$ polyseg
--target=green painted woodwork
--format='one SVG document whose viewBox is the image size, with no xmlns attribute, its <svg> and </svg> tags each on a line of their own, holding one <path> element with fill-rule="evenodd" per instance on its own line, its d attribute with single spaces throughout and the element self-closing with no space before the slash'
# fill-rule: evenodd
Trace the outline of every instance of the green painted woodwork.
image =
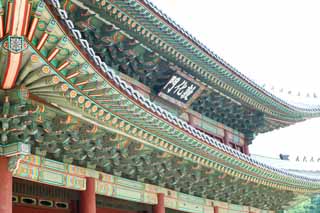
<svg viewBox="0 0 320 213">
<path fill-rule="evenodd" d="M 65 184 L 64 176 L 65 175 L 54 172 L 53 172 L 49 170 L 43 169 L 39 171 L 39 181 L 48 184 L 62 186 Z"/>
<path fill-rule="evenodd" d="M 18 167 L 14 172 L 14 176 L 29 180 L 47 184 L 59 186 L 72 189 L 79 190 L 84 190 L 85 188 L 86 181 L 83 177 L 83 173 L 81 173 L 82 168 L 77 168 L 73 170 L 73 172 L 69 169 L 68 165 L 55 161 L 48 159 L 40 158 L 36 156 L 29 155 L 21 159 L 20 164 L 19 162 Z M 64 169 L 57 167 L 57 165 L 63 165 Z M 50 161 L 50 164 L 46 163 Z"/>
<path fill-rule="evenodd" d="M 30 154 L 30 146 L 31 145 L 19 142 L 18 142 L 16 143 L 12 143 L 5 145 L 0 145 L 0 156 L 4 156 L 21 155 L 26 155 Z"/>
<path fill-rule="evenodd" d="M 238 211 L 248 212 L 250 208 L 253 213 L 261 209 L 232 204 L 211 200 L 177 192 L 169 189 L 153 185 L 143 183 L 115 176 L 100 172 L 98 172 L 98 176 L 95 180 L 96 190 L 96 194 L 132 201 L 149 204 L 157 204 L 157 193 L 165 193 L 165 204 L 167 208 L 188 212 L 199 213 L 206 213 L 212 212 L 213 206 L 217 206 L 222 209 L 225 208 L 229 212 L 240 212 Z M 86 174 L 90 174 L 90 169 L 83 168 L 71 165 L 64 164 L 65 171 L 61 171 L 58 165 L 62 163 L 32 155 L 30 155 L 21 159 L 17 171 L 13 176 L 51 185 L 57 185 L 76 190 L 85 190 L 85 180 Z M 25 170 L 32 170 L 32 176 L 27 176 Z M 73 180 L 73 184 L 71 185 L 65 182 L 65 180 Z M 45 162 L 50 162 L 49 164 Z"/>
<path fill-rule="evenodd" d="M 291 106 L 263 91 L 263 90 L 240 74 L 236 72 L 231 71 L 227 64 L 218 62 L 220 59 L 212 57 L 188 38 L 165 21 L 163 15 L 155 16 L 154 11 L 157 15 L 157 10 L 153 11 L 152 7 L 145 7 L 143 1 L 98 1 L 94 2 L 90 1 L 74 1 L 68 3 L 68 7 L 71 8 L 70 14 L 77 14 L 71 17 L 79 28 L 83 29 L 85 37 L 90 41 L 101 39 L 102 43 L 95 44 L 95 49 L 100 50 L 106 61 L 115 68 L 120 65 L 119 70 L 137 79 L 147 85 L 153 90 L 155 86 L 152 82 L 162 82 L 157 78 L 149 77 L 158 71 L 167 69 L 153 68 L 157 71 L 148 72 L 149 70 L 145 69 L 148 74 L 138 71 L 130 70 L 134 65 L 135 60 L 142 62 L 141 58 L 145 57 L 138 49 L 152 53 L 158 53 L 161 61 L 169 61 L 187 73 L 192 75 L 205 83 L 209 84 L 210 92 L 219 90 L 221 98 L 226 96 L 237 101 L 232 101 L 228 105 L 219 100 L 221 108 L 227 119 L 217 113 L 210 117 L 216 120 L 220 119 L 226 124 L 243 132 L 251 138 L 253 133 L 265 132 L 297 122 L 309 117 L 318 116 L 318 110 L 301 109 Z M 236 119 L 239 113 L 225 110 L 226 106 L 233 105 L 233 109 L 238 107 L 237 102 L 243 103 L 240 108 L 246 108 L 266 114 L 265 118 L 259 120 L 258 125 L 251 127 L 256 121 L 253 117 L 252 124 L 247 127 L 244 120 Z M 100 15 L 99 18 L 87 10 L 88 8 Z M 127 44 L 127 43 L 134 43 L 132 50 Z M 106 26 L 107 31 L 101 30 L 102 26 Z M 203 105 L 208 108 L 213 102 Z M 120 36 L 120 40 L 114 38 L 115 35 Z M 130 60 L 124 60 L 127 56 Z M 105 54 L 104 50 L 110 54 Z M 209 114 L 211 109 L 207 109 Z M 134 42 L 132 38 L 136 39 Z"/>
<path fill-rule="evenodd" d="M 209 93 L 205 92 L 195 101 L 193 103 L 191 107 L 196 111 L 201 112 L 205 116 L 224 124 L 245 134 L 247 138 L 252 138 L 254 133 L 263 132 L 263 128 L 264 130 L 268 124 L 264 114 L 259 111 L 251 109 L 245 106 L 236 104 L 232 101 L 223 96 L 216 92 Z"/>
<path fill-rule="evenodd" d="M 58 147 L 54 146 L 53 147 L 51 146 L 50 148 L 52 153 L 55 154 L 60 154 L 55 157 L 56 158 L 60 158 L 57 156 L 61 156 L 61 154 L 57 153 L 56 153 L 59 149 Z M 39 148 L 35 148 L 35 153 L 38 154 L 46 155 L 47 150 L 46 152 L 45 150 L 44 154 L 41 150 L 41 147 L 37 147 Z M 82 161 L 82 157 L 77 154 L 79 154 L 82 152 L 79 150 L 81 152 L 77 152 L 75 157 L 73 157 L 73 159 L 78 160 Z M 66 145 L 64 149 L 66 149 L 66 151 L 70 149 L 67 143 L 66 142 L 68 141 L 61 140 L 63 141 L 59 140 L 62 144 Z M 65 155 L 64 155 L 62 160 L 65 160 L 67 163 L 69 158 L 71 161 L 72 159 L 70 159 L 70 155 L 71 154 Z M 171 149 L 178 151 L 177 149 L 174 149 L 174 147 L 170 148 L 171 147 L 164 143 L 162 146 L 166 148 L 169 148 L 169 150 L 173 150 Z M 142 136 L 140 137 L 145 138 L 144 133 L 142 135 L 139 131 L 138 136 L 140 135 Z M 50 145 L 50 141 L 51 140 L 47 141 L 47 145 Z M 227 159 L 229 158 L 225 158 L 225 156 L 221 155 L 221 157 L 223 156 L 223 158 Z M 50 116 L 50 113 L 47 112 L 46 115 L 47 117 L 48 113 Z M 98 156 L 94 155 L 92 156 L 96 157 Z M 103 156 L 106 157 L 105 153 Z M 194 161 L 196 158 L 193 157 Z M 198 162 L 199 162 L 199 160 L 195 160 Z M 200 156 L 196 157 L 199 158 Z M 121 123 L 120 120 L 119 122 Z M 107 166 L 106 169 L 108 168 Z M 51 135 L 50 137 L 52 137 Z M 43 140 L 42 138 L 41 140 Z M 197 144 L 196 142 L 195 144 Z M 200 147 L 202 147 L 201 145 Z M 109 165 L 108 163 L 107 165 Z M 107 171 L 109 171 L 108 169 Z M 161 143 L 160 144 L 161 146 Z M 83 159 L 84 161 L 84 158 Z"/>
<path fill-rule="evenodd" d="M 288 208 L 283 212 L 286 213 L 318 213 L 320 209 L 320 197 L 319 195 L 315 195 L 313 196 L 308 198 L 301 202 L 297 202 L 299 203 L 295 205 Z"/>
<path fill-rule="evenodd" d="M 113 192 L 113 196 L 117 198 L 120 198 L 133 201 L 139 201 L 143 200 L 143 194 L 141 192 L 133 190 L 129 190 L 126 188 L 119 187 L 115 188 Z"/>
<path fill-rule="evenodd" d="M 128 72 L 128 70 L 119 69 L 124 73 L 136 78 L 151 88 L 152 89 L 157 86 L 152 85 L 152 81 L 157 83 L 162 82 L 162 86 L 166 83 L 166 79 L 161 79 L 161 81 L 158 79 L 148 79 L 149 75 L 153 75 L 153 73 L 157 72 L 161 73 L 158 75 L 165 76 L 160 72 L 163 70 L 167 70 L 171 68 L 165 68 L 160 66 L 152 70 L 152 74 L 148 74 L 142 73 L 140 77 L 134 76 L 135 72 Z M 252 119 L 248 116 L 246 116 L 245 119 L 241 119 L 240 117 L 236 119 L 230 117 L 228 122 L 224 120 L 220 120 L 224 123 L 226 123 L 230 126 L 248 134 L 248 138 L 251 138 L 252 132 L 262 132 L 253 126 L 244 124 L 246 127 L 240 127 L 240 124 L 242 124 L 246 121 Z M 86 37 L 90 40 L 94 36 L 99 38 L 105 36 L 109 35 L 96 35 L 99 33 L 95 31 L 90 31 L 89 28 L 94 27 L 98 24 L 99 20 L 92 21 L 94 18 L 88 20 L 88 27 L 84 30 Z M 206 110 L 195 107 L 199 113 L 200 112 L 206 115 L 205 111 L 209 112 L 213 111 L 207 107 L 213 103 L 207 103 L 205 106 Z M 114 47 L 114 51 L 118 51 L 117 55 L 122 54 L 124 59 L 126 56 L 126 51 L 121 50 L 123 49 L 118 50 L 118 48 Z M 78 20 L 79 17 L 75 17 L 75 23 L 79 23 L 78 27 L 83 28 L 83 22 L 81 18 L 80 19 L 81 21 Z M 218 115 L 210 116 L 210 117 L 215 120 L 223 119 L 223 116 Z M 99 43 L 99 44 L 95 45 L 95 49 L 100 49 L 105 47 Z M 110 62 L 117 63 L 116 57 L 115 59 L 110 58 L 110 59 L 106 61 L 110 61 L 109 65 L 111 66 Z M 234 108 L 238 107 L 238 105 L 231 101 L 228 105 L 234 105 Z M 223 101 L 220 101 L 221 106 L 223 109 L 228 104 L 224 104 Z M 122 62 L 123 64 L 134 63 L 126 60 Z M 109 50 L 113 47 L 108 46 L 105 51 L 111 51 Z M 129 48 L 128 52 L 129 51 L 137 51 Z M 111 34 L 108 40 L 112 40 Z M 255 121 L 254 119 L 249 123 L 254 123 Z M 79 7 L 79 14 L 82 10 Z M 125 65 L 128 69 L 131 66 Z M 224 114 L 229 117 L 228 113 Z M 108 54 L 104 56 L 108 58 Z M 169 111 L 173 111 L 172 109 L 168 109 Z M 124 41 L 120 44 L 126 43 Z M 237 117 L 239 115 L 235 113 Z M 113 27 L 110 25 L 111 29 Z M 120 67 L 122 66 L 124 65 L 120 65 Z M 232 114 L 229 115 L 232 116 Z M 229 122 L 232 121 L 232 123 Z"/>
<path fill-rule="evenodd" d="M 144 188 L 144 184 L 143 184 L 139 182 L 133 181 L 118 177 L 119 178 L 116 178 L 115 182 L 116 184 L 125 186 L 131 188 L 141 190 L 145 189 Z"/>
<path fill-rule="evenodd" d="M 287 205 L 300 194 L 310 194 L 319 191 L 320 181 L 310 181 L 285 175 L 257 166 L 228 153 L 221 148 L 210 145 L 147 109 L 117 86 L 94 66 L 86 54 L 82 52 L 78 45 L 61 26 L 61 20 L 55 18 L 50 10 L 40 2 L 34 1 L 33 9 L 39 19 L 32 42 L 27 42 L 27 46 L 23 51 L 22 65 L 16 84 L 16 88 L 12 90 L 0 90 L 1 147 L 12 147 L 17 142 L 29 147 L 33 156 L 26 157 L 26 162 L 31 162 L 35 166 L 22 162 L 14 172 L 17 176 L 26 179 L 73 189 L 83 190 L 85 185 L 85 176 L 103 180 L 115 181 L 110 187 L 101 185 L 100 195 L 114 195 L 115 197 L 144 202 L 154 201 L 154 195 L 141 192 L 147 183 L 170 189 L 179 195 L 184 203 L 177 202 L 175 196 L 168 204 L 187 211 L 202 211 L 206 209 L 198 207 L 203 199 L 212 199 L 237 204 L 278 210 Z M 147 60 L 144 69 L 152 69 L 155 63 L 159 63 L 157 56 L 150 53 L 138 60 Z M 48 39 L 39 52 L 35 49 L 44 32 L 49 33 Z M 125 38 L 115 32 L 113 35 L 115 43 L 119 44 Z M 49 63 L 47 58 L 55 49 L 59 49 L 58 53 Z M 234 137 L 240 132 L 228 128 L 235 142 L 241 140 Z M 18 165 L 20 158 L 12 158 L 13 166 Z M 101 172 L 112 174 L 113 178 L 100 174 Z M 1 55 L 1 60 L 7 61 L 6 55 Z M 113 59 L 122 60 L 117 54 Z M 6 39 L 0 43 L 2 48 Z M 207 123 L 213 122 L 207 118 Z M 9 51 L 3 48 L 4 52 Z"/>
</svg>

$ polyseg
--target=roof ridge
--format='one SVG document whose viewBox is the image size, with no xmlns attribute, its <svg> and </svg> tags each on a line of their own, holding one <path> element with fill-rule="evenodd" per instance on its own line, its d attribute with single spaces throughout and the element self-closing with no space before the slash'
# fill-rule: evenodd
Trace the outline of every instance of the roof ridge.
<svg viewBox="0 0 320 213">
<path fill-rule="evenodd" d="M 232 72 L 238 76 L 256 89 L 259 90 L 268 97 L 273 99 L 279 103 L 288 107 L 289 108 L 307 112 L 314 111 L 320 111 L 318 104 L 313 107 L 304 108 L 300 106 L 294 104 L 289 101 L 282 98 L 278 97 L 269 91 L 264 88 L 249 77 L 240 72 L 240 71 L 230 64 L 217 54 L 215 53 L 204 44 L 193 36 L 193 35 L 186 30 L 177 23 L 169 16 L 166 14 L 160 9 L 150 0 L 139 0 L 137 1 L 143 2 L 148 6 L 158 15 L 174 27 L 185 36 L 193 42 L 210 56 L 214 59 L 216 60 L 227 68 Z"/>
</svg>

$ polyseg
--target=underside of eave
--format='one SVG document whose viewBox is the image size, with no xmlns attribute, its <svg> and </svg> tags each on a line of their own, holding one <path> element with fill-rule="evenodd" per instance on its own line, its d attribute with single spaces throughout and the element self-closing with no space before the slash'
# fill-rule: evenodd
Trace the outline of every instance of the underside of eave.
<svg viewBox="0 0 320 213">
<path fill-rule="evenodd" d="M 266 132 L 271 131 L 278 128 L 286 126 L 284 123 L 295 123 L 304 120 L 299 113 L 294 115 L 292 112 L 283 112 L 273 107 L 269 109 L 264 103 L 259 103 L 262 108 L 255 108 L 251 105 L 247 103 L 244 103 L 241 105 L 248 109 L 252 109 L 254 111 L 258 112 L 260 111 L 266 114 L 266 117 L 274 118 L 272 122 L 266 121 L 267 126 L 262 126 L 258 128 L 260 129 L 255 130 L 251 130 L 247 133 L 247 131 L 243 131 L 234 126 L 223 122 L 225 121 L 217 121 L 223 123 L 227 126 L 237 130 L 241 132 L 246 133 L 251 139 L 251 135 Z M 104 19 L 103 13 L 94 15 L 94 11 L 90 11 L 85 17 L 79 17 L 84 20 L 91 16 L 90 20 L 94 20 L 96 18 L 103 22 L 108 22 L 111 20 Z M 128 32 L 123 35 L 127 36 L 128 35 L 131 39 L 135 34 L 130 33 L 134 33 L 125 27 L 121 30 L 121 33 Z M 235 96 L 225 89 L 222 88 L 223 92 L 233 99 L 236 100 L 240 98 Z M 90 10 L 88 7 L 77 1 L 73 1 L 75 2 L 86 10 Z M 208 117 L 214 120 L 219 119 L 219 116 L 214 115 L 213 117 Z M 96 29 L 104 28 L 106 26 L 102 25 L 101 27 L 99 23 Z M 88 29 L 89 30 L 94 28 L 96 26 L 91 24 Z M 115 22 L 117 26 L 122 26 L 120 22 Z M 142 41 L 141 46 L 147 46 Z M 68 9 L 69 7 L 74 9 L 74 6 L 67 6 Z M 254 105 L 257 106 L 258 102 L 254 102 Z M 279 121 L 278 124 L 275 120 Z M 100 11 L 103 8 L 99 8 Z M 208 88 L 208 93 L 210 90 Z M 202 112 L 201 110 L 197 112 Z M 104 6 L 109 8 L 106 5 Z M 207 105 L 208 107 L 211 105 Z M 157 80 L 154 81 L 158 82 Z M 149 71 L 152 72 L 154 71 Z M 237 102 L 239 101 L 234 101 Z"/>
<path fill-rule="evenodd" d="M 134 3 L 139 4 L 147 11 L 153 15 L 149 16 L 146 16 L 146 19 L 153 21 L 154 17 L 161 23 L 167 26 L 170 31 L 184 38 L 184 40 L 188 42 L 195 47 L 199 48 L 206 56 L 212 60 L 221 68 L 225 70 L 251 88 L 244 92 L 253 96 L 257 95 L 256 100 L 260 102 L 264 105 L 269 105 L 271 110 L 274 106 L 282 108 L 287 111 L 287 115 L 292 117 L 293 120 L 295 120 L 295 114 L 299 114 L 299 117 L 306 119 L 320 116 L 319 111 L 319 106 L 315 106 L 311 109 L 298 107 L 290 104 L 283 100 L 273 95 L 249 79 L 234 68 L 218 56 L 211 51 L 196 39 L 167 16 L 154 5 L 148 1 L 140 0 Z M 245 88 L 237 86 L 237 80 L 232 83 L 233 79 L 229 79 L 226 84 L 233 84 L 234 88 L 241 90 Z M 121 5 L 120 1 L 113 2 L 122 6 L 125 8 L 126 7 L 125 3 Z M 246 104 L 244 100 L 237 98 L 237 100 Z M 131 11 L 122 11 L 125 13 Z M 256 95 L 255 90 L 259 92 Z M 276 111 L 278 109 L 273 109 Z M 133 17 L 136 15 L 132 15 Z"/>
<path fill-rule="evenodd" d="M 120 79 L 111 68 L 96 65 L 90 58 L 99 61 L 86 40 L 71 38 L 72 34 L 80 33 L 64 18 L 59 18 L 53 5 L 50 12 L 45 4 L 36 4 L 33 18 L 26 17 L 31 27 L 27 37 L 20 35 L 4 37 L 2 42 L 1 59 L 9 62 L 5 65 L 18 74 L 7 83 L 12 87 L 1 91 L 1 119 L 3 136 L 1 146 L 18 140 L 31 145 L 33 154 L 49 157 L 64 162 L 73 163 L 90 168 L 96 168 L 141 181 L 150 181 L 160 185 L 168 184 L 169 187 L 199 196 L 211 196 L 218 199 L 225 199 L 227 193 L 232 202 L 243 202 L 250 205 L 266 205 L 272 208 L 280 208 L 300 193 L 311 193 L 319 190 L 319 182 L 301 177 L 293 176 L 282 171 L 273 170 L 216 141 L 160 108 L 154 105 Z M 12 67 L 7 53 L 21 56 L 21 67 Z M 262 203 L 258 198 L 266 194 L 269 200 Z M 275 193 L 283 198 L 279 200 L 272 199 Z M 26 90 L 28 95 L 20 97 Z M 2 67 L 1 74 L 7 70 Z M 84 49 L 90 53 L 85 55 Z M 256 195 L 252 199 L 251 192 Z M 244 192 L 248 197 L 243 197 Z M 202 194 L 207 192 L 211 195 Z"/>
</svg>

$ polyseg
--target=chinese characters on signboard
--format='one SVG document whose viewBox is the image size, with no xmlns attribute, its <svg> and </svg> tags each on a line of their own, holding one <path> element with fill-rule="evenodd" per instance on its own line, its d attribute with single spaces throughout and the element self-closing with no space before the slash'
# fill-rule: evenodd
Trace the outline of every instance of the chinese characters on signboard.
<svg viewBox="0 0 320 213">
<path fill-rule="evenodd" d="M 180 75 L 174 74 L 164 87 L 162 88 L 162 92 L 167 95 L 171 97 L 184 103 L 187 103 L 191 98 L 197 91 L 199 88 L 199 86 L 193 83 Z"/>
</svg>

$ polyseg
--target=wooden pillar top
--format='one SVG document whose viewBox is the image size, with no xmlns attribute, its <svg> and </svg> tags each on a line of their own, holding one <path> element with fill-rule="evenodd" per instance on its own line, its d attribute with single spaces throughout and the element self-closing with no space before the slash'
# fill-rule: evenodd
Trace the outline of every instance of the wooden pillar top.
<svg viewBox="0 0 320 213">
<path fill-rule="evenodd" d="M 159 193 L 157 194 L 157 198 L 158 202 L 157 205 L 154 206 L 153 211 L 155 213 L 165 213 L 165 209 L 164 198 L 164 193 Z"/>
</svg>

